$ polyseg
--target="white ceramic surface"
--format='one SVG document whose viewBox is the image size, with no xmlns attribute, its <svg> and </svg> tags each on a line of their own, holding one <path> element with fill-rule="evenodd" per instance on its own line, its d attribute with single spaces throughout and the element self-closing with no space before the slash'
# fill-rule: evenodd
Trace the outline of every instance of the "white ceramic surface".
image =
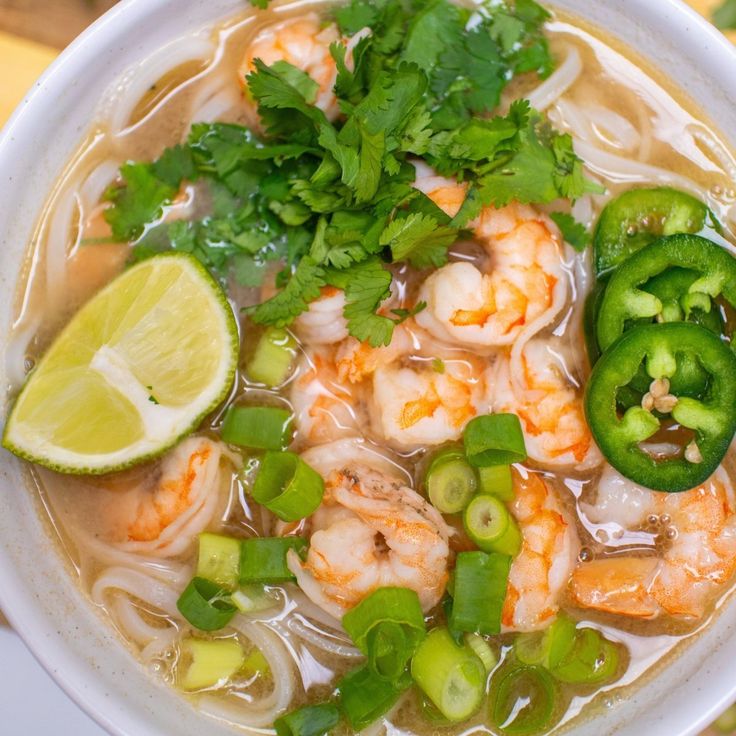
<svg viewBox="0 0 736 736">
<path fill-rule="evenodd" d="M 198 715 L 179 696 L 150 678 L 72 583 L 47 527 L 41 521 L 31 494 L 24 484 L 19 462 L 0 450 L 0 605 L 38 659 L 71 697 L 112 733 L 130 736 L 193 736 L 204 733 L 214 736 L 231 732 L 223 725 Z M 5 128 L 0 143 L 0 351 L 7 339 L 16 279 L 31 230 L 55 178 L 84 135 L 102 92 L 126 69 L 167 42 L 205 26 L 214 19 L 243 6 L 243 0 L 124 0 L 74 43 L 43 76 Z M 574 12 L 615 34 L 674 77 L 736 143 L 736 50 L 691 10 L 674 0 L 556 0 L 552 4 Z M 731 605 L 685 655 L 673 660 L 645 685 L 607 712 L 569 731 L 577 736 L 640 736 L 687 736 L 707 724 L 736 694 L 736 605 Z M 4 361 L 0 361 L 0 386 L 6 386 Z"/>
<path fill-rule="evenodd" d="M 3 715 L 2 736 L 40 736 L 51 733 L 63 736 L 105 736 L 105 732 L 71 701 L 33 657 L 15 632 L 0 622 L 0 649 L 3 665 L 0 669 L 0 711 Z"/>
</svg>

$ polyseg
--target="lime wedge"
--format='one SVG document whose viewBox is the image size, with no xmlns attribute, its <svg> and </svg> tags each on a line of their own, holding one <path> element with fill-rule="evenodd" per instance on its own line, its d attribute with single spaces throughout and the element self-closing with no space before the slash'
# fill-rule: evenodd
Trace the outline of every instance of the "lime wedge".
<svg viewBox="0 0 736 736">
<path fill-rule="evenodd" d="M 103 473 L 121 469 L 162 453 L 195 428 L 225 397 L 234 381 L 239 347 L 237 324 L 225 294 L 197 260 L 184 254 L 164 254 L 145 261 L 124 272 L 88 302 L 64 328 L 26 382 L 7 420 L 2 444 L 13 453 L 38 464 L 66 473 Z"/>
</svg>

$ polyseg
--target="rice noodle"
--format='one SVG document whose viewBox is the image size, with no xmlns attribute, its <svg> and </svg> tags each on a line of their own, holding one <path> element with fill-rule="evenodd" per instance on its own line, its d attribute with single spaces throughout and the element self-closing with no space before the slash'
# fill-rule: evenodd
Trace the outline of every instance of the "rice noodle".
<svg viewBox="0 0 736 736">
<path fill-rule="evenodd" d="M 698 124 L 689 124 L 685 128 L 693 137 L 705 147 L 731 181 L 736 181 L 736 161 L 732 155 L 718 139 L 714 137 L 708 129 Z"/>
<path fill-rule="evenodd" d="M 92 170 L 87 176 L 78 188 L 81 204 L 84 210 L 88 210 L 97 206 L 101 198 L 110 185 L 117 177 L 121 162 L 111 159 L 106 159 Z"/>
<path fill-rule="evenodd" d="M 287 628 L 295 634 L 301 639 L 328 653 L 348 658 L 360 658 L 364 655 L 355 647 L 350 644 L 346 636 L 338 641 L 334 635 L 329 635 L 325 632 L 321 632 L 309 624 L 305 619 L 298 615 L 291 615 L 287 621 Z"/>
<path fill-rule="evenodd" d="M 163 658 L 165 651 L 173 647 L 174 643 L 179 635 L 179 631 L 174 625 L 167 629 L 161 630 L 155 639 L 149 642 L 140 652 L 140 657 L 144 664 L 151 664 L 154 660 Z"/>
<path fill-rule="evenodd" d="M 641 162 L 648 162 L 651 158 L 654 139 L 654 133 L 650 110 L 643 101 L 635 106 L 637 117 L 638 130 L 640 135 L 640 144 L 638 153 L 638 157 Z"/>
<path fill-rule="evenodd" d="M 74 220 L 78 220 L 80 211 L 77 194 L 74 187 L 64 188 L 63 193 L 57 198 L 53 205 L 53 213 L 49 221 L 45 241 L 46 297 L 48 301 L 48 308 L 52 310 L 62 310 L 67 290 L 67 264 L 69 241 L 69 236 Z"/>
<path fill-rule="evenodd" d="M 593 222 L 594 214 L 593 202 L 590 195 L 585 195 L 574 203 L 571 209 L 571 213 L 576 220 L 589 228 Z"/>
<path fill-rule="evenodd" d="M 578 80 L 583 68 L 582 62 L 579 52 L 574 48 L 570 48 L 565 60 L 552 75 L 530 93 L 527 97 L 532 107 L 540 112 L 545 110 L 556 101 Z"/>
<path fill-rule="evenodd" d="M 575 150 L 590 169 L 612 181 L 626 183 L 667 184 L 684 190 L 703 200 L 708 200 L 708 193 L 704 188 L 685 176 L 663 168 L 648 164 L 630 160 L 621 156 L 607 152 L 580 139 L 575 139 Z"/>
<path fill-rule="evenodd" d="M 272 733 L 271 728 L 274 721 L 289 705 L 293 698 L 295 687 L 294 666 L 283 641 L 270 628 L 263 624 L 250 622 L 241 616 L 236 616 L 231 625 L 236 630 L 252 642 L 260 651 L 268 663 L 273 676 L 273 689 L 269 695 L 259 700 L 238 702 L 238 698 L 232 696 L 228 697 L 205 695 L 199 701 L 200 710 L 206 714 L 222 719 L 255 733 L 263 733 L 262 729 L 268 729 L 268 733 Z"/>
<path fill-rule="evenodd" d="M 101 574 L 92 587 L 90 595 L 93 601 L 99 605 L 105 605 L 107 597 L 111 591 L 116 590 L 123 591 L 175 619 L 180 620 L 181 616 L 177 608 L 176 603 L 179 597 L 179 592 L 164 582 L 142 572 L 130 568 L 120 567 L 111 567 Z"/>
<path fill-rule="evenodd" d="M 608 108 L 595 104 L 587 105 L 583 108 L 567 99 L 559 99 L 555 104 L 562 120 L 575 136 L 591 144 L 597 140 L 632 154 L 641 144 L 641 136 L 632 123 L 620 114 Z"/>
<path fill-rule="evenodd" d="M 99 117 L 109 121 L 111 135 L 120 138 L 135 130 L 138 123 L 131 125 L 131 118 L 134 111 L 147 91 L 169 73 L 183 64 L 194 61 L 204 61 L 212 57 L 215 48 L 211 40 L 203 36 L 192 36 L 178 39 L 162 47 L 138 64 L 128 69 L 108 92 L 107 97 L 102 104 Z"/>
<path fill-rule="evenodd" d="M 118 595 L 113 601 L 111 606 L 119 626 L 124 631 L 125 635 L 143 646 L 157 639 L 161 634 L 165 633 L 164 627 L 153 626 L 145 620 L 139 607 L 135 605 L 130 598 Z"/>
<path fill-rule="evenodd" d="M 30 345 L 38 331 L 42 321 L 41 314 L 36 314 L 21 326 L 14 327 L 6 347 L 5 356 L 6 377 L 12 391 L 18 390 L 24 382 L 26 377 L 26 358 L 30 351 Z"/>
<path fill-rule="evenodd" d="M 131 568 L 165 582 L 178 586 L 183 585 L 191 575 L 191 570 L 189 565 L 164 559 L 124 551 L 115 546 L 85 534 L 81 532 L 75 540 L 79 551 L 88 554 L 103 564 Z"/>
</svg>

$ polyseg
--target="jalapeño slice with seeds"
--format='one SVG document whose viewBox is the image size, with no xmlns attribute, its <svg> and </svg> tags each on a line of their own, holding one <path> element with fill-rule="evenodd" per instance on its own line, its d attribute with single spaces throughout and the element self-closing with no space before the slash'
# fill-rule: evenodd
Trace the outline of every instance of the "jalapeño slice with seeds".
<svg viewBox="0 0 736 736">
<path fill-rule="evenodd" d="M 708 313 L 716 308 L 712 301 L 720 297 L 736 308 L 736 259 L 720 246 L 700 236 L 680 234 L 660 239 L 629 257 L 613 274 L 604 293 L 598 315 L 596 329 L 599 346 L 604 352 L 630 327 L 645 321 L 672 322 L 674 308 L 679 309 L 683 319 L 692 318 L 695 312 Z M 675 269 L 684 270 L 685 281 L 678 287 L 684 289 L 679 300 L 674 299 L 671 283 L 657 284 L 657 277 L 661 278 Z M 692 277 L 693 281 L 686 288 L 684 283 Z M 654 281 L 656 289 L 647 288 Z"/>
<path fill-rule="evenodd" d="M 585 409 L 587 420 L 595 440 L 608 461 L 624 476 L 639 484 L 655 490 L 677 492 L 693 488 L 706 481 L 723 459 L 736 430 L 736 357 L 727 344 L 704 328 L 690 323 L 680 322 L 636 327 L 623 335 L 600 359 L 594 368 L 586 388 Z M 640 445 L 657 433 L 668 416 L 682 427 L 692 432 L 693 438 L 673 456 L 657 457 Z M 696 360 L 707 374 L 707 387 L 702 397 L 697 399 L 673 393 L 669 380 L 684 359 Z M 628 386 L 643 365 L 652 381 L 652 391 L 645 394 L 640 405 L 629 407 L 624 413 L 617 408 L 617 396 L 620 390 Z"/>
</svg>

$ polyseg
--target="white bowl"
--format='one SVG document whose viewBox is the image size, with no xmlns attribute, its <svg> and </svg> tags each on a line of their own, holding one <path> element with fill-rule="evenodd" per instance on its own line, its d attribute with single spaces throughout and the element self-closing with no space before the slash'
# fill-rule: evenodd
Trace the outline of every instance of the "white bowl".
<svg viewBox="0 0 736 736">
<path fill-rule="evenodd" d="M 42 520 L 18 460 L 0 450 L 0 606 L 38 659 L 74 700 L 111 733 L 135 736 L 194 736 L 205 732 L 210 736 L 231 733 L 227 727 L 198 714 L 183 699 L 148 675 L 78 589 L 58 552 L 50 527 Z M 166 43 L 210 24 L 214 20 L 243 7 L 243 0 L 126 0 L 114 8 L 64 52 L 31 91 L 4 130 L 0 146 L 0 349 L 6 344 L 12 316 L 18 274 L 36 218 L 59 173 L 84 136 L 103 91 L 128 68 Z M 736 131 L 736 50 L 715 30 L 678 0 L 556 0 L 552 4 L 573 12 L 621 39 L 671 76 L 725 133 Z M 571 729 L 576 736 L 640 736 L 687 736 L 707 725 L 736 695 L 736 607 L 735 603 L 722 612 L 708 631 L 615 706 Z M 6 386 L 4 359 L 0 364 L 0 386 Z"/>
</svg>

